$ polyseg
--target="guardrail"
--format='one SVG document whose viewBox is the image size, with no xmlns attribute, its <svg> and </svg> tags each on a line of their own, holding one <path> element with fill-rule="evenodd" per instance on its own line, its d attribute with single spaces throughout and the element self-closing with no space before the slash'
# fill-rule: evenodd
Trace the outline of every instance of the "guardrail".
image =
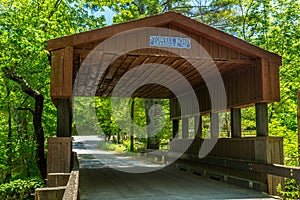
<svg viewBox="0 0 300 200">
<path fill-rule="evenodd" d="M 70 175 L 69 180 L 67 184 L 66 189 L 65 191 L 62 199 L 65 200 L 76 200 L 80 198 L 78 198 L 79 192 L 79 166 L 77 158 L 77 155 L 74 151 L 73 154 L 73 168 Z"/>
<path fill-rule="evenodd" d="M 159 151 L 151 155 L 162 157 L 165 162 L 169 159 L 168 158 L 180 157 L 180 159 L 186 162 L 179 163 L 178 166 L 188 169 L 193 169 L 197 170 L 201 164 L 207 168 L 213 167 L 224 168 L 232 170 L 239 170 L 239 171 L 260 173 L 293 179 L 300 183 L 300 167 L 288 166 L 277 164 L 266 163 L 254 161 L 225 158 L 207 156 L 207 157 L 200 159 L 199 160 L 198 155 L 194 154 L 189 154 L 185 153 L 180 156 L 181 153 L 166 151 Z"/>
<path fill-rule="evenodd" d="M 76 200 L 80 198 L 78 198 L 79 178 L 79 167 L 76 153 L 73 153 L 73 167 L 71 173 L 48 173 L 47 187 L 43 188 L 39 188 L 35 189 L 35 200 L 43 200 L 47 199 L 56 200 Z"/>
</svg>

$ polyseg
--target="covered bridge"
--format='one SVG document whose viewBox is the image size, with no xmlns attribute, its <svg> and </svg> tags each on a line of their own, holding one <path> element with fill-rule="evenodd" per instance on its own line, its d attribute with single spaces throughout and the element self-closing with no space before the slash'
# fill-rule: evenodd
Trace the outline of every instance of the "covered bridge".
<svg viewBox="0 0 300 200">
<path fill-rule="evenodd" d="M 173 139 L 171 143 L 170 151 L 184 153 L 176 162 L 177 166 L 184 170 L 192 170 L 196 173 L 205 174 L 217 179 L 275 194 L 277 183 L 283 184 L 283 178 L 270 175 L 268 166 L 274 164 L 283 164 L 283 139 L 268 136 L 268 115 L 267 104 L 280 101 L 279 80 L 279 68 L 281 64 L 281 57 L 221 31 L 174 12 L 169 12 L 162 14 L 51 40 L 47 44 L 47 49 L 50 53 L 51 61 L 51 97 L 57 108 L 57 138 L 49 138 L 48 167 L 48 172 L 69 172 L 71 155 L 70 137 L 72 136 L 72 95 L 82 96 L 123 97 L 133 97 L 170 99 L 170 117 L 173 122 Z M 255 106 L 256 114 L 256 137 L 242 137 L 241 122 L 241 108 Z M 227 138 L 219 138 L 219 112 L 231 112 L 231 136 Z M 202 138 L 202 118 L 205 114 L 210 116 L 210 138 Z M 192 117 L 195 123 L 195 139 L 188 138 L 188 123 Z M 142 73 L 136 70 L 137 76 L 133 75 L 126 79 L 121 79 L 125 74 L 142 65 L 149 67 L 142 68 Z M 116 86 L 121 80 L 124 87 L 118 90 Z M 165 74 L 163 66 L 172 75 Z"/>
</svg>

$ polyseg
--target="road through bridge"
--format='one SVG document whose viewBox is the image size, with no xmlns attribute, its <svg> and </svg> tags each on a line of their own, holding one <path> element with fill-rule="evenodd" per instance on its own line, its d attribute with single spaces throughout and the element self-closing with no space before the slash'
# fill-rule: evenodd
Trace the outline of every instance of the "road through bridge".
<svg viewBox="0 0 300 200">
<path fill-rule="evenodd" d="M 131 157 L 122 156 L 103 150 L 97 149 L 100 138 L 96 136 L 75 136 L 73 143 L 73 151 L 77 152 L 80 169 L 79 196 L 81 200 L 108 200 L 115 199 L 138 200 L 146 200 L 169 199 L 178 200 L 201 199 L 244 199 L 276 199 L 267 194 L 229 184 L 194 174 L 182 171 L 177 168 L 173 165 L 161 169 L 156 171 L 145 173 L 129 173 L 122 171 L 116 170 L 117 168 L 121 169 L 125 167 L 151 167 L 156 168 L 158 164 Z"/>
</svg>

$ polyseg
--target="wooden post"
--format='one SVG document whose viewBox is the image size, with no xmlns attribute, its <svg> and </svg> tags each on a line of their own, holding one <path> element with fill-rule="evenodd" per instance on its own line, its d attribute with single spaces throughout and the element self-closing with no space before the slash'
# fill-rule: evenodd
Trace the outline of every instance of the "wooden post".
<svg viewBox="0 0 300 200">
<path fill-rule="evenodd" d="M 239 108 L 231 108 L 230 114 L 231 118 L 231 134 L 232 138 L 241 138 L 241 132 L 242 134 L 241 127 L 241 109 Z"/>
<path fill-rule="evenodd" d="M 211 138 L 218 138 L 219 136 L 219 114 L 217 113 L 213 113 L 213 111 L 210 115 L 210 134 Z"/>
<path fill-rule="evenodd" d="M 194 126 L 195 138 L 202 138 L 202 116 L 200 115 L 196 115 L 194 118 Z"/>
<path fill-rule="evenodd" d="M 267 103 L 257 103 L 255 104 L 256 112 L 256 126 L 257 136 L 268 136 L 268 116 Z"/>
<path fill-rule="evenodd" d="M 188 118 L 182 118 L 182 137 L 183 139 L 187 139 L 189 135 L 188 132 Z"/>
<path fill-rule="evenodd" d="M 57 101 L 57 137 L 71 137 L 72 129 L 72 112 L 71 103 L 69 98 L 58 98 Z"/>
<path fill-rule="evenodd" d="M 66 173 L 70 172 L 71 168 L 71 162 L 72 142 L 72 138 L 70 137 L 49 137 L 47 140 L 48 144 L 47 165 L 47 173 Z"/>
<path fill-rule="evenodd" d="M 178 119 L 174 119 L 173 121 L 172 119 L 173 125 L 173 138 L 178 138 L 179 123 L 179 120 Z"/>
</svg>

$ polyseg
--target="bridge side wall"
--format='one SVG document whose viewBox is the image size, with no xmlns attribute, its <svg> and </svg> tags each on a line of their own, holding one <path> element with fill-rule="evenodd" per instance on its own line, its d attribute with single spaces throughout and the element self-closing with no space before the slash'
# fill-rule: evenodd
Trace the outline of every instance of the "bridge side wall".
<svg viewBox="0 0 300 200">
<path fill-rule="evenodd" d="M 205 139 L 195 139 L 185 153 L 194 159 L 185 158 L 183 157 L 177 160 L 177 165 L 179 166 L 183 165 L 192 166 L 199 169 L 203 169 L 209 172 L 215 172 L 227 176 L 240 178 L 244 180 L 250 180 L 249 185 L 252 180 L 261 183 L 257 186 L 252 184 L 253 188 L 258 190 L 267 192 L 270 194 L 277 195 L 276 187 L 280 183 L 281 185 L 285 184 L 283 178 L 264 174 L 251 171 L 251 166 L 245 165 L 229 167 L 231 166 L 226 167 L 226 159 L 230 160 L 258 162 L 264 163 L 283 164 L 283 138 L 279 137 L 254 137 L 252 138 L 220 138 L 213 149 L 206 158 L 200 159 L 198 157 L 198 153 L 204 140 Z M 173 139 L 170 148 L 171 152 L 181 152 L 190 141 L 192 139 Z M 209 158 L 219 158 L 225 160 L 225 164 L 221 167 L 220 163 L 214 163 L 213 159 Z"/>
</svg>

